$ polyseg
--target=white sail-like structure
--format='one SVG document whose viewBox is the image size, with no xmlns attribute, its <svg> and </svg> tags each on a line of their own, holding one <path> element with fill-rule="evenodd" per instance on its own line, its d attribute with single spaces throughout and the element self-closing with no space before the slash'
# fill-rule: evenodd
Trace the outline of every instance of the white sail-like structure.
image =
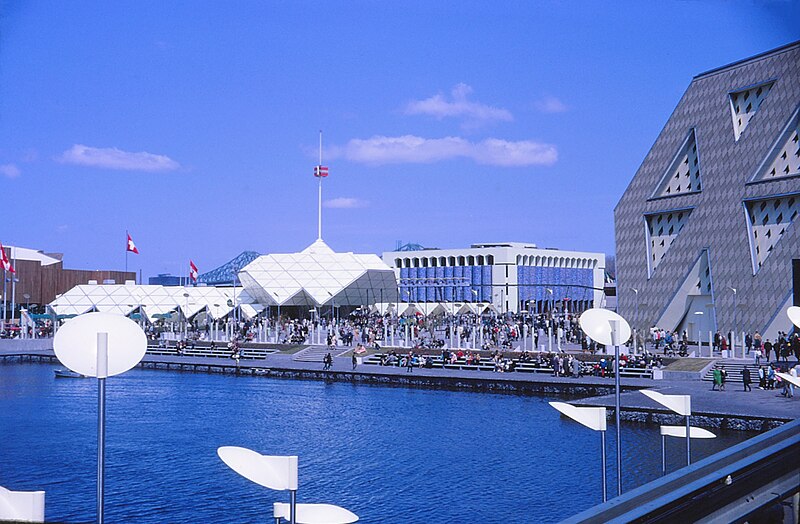
<svg viewBox="0 0 800 524">
<path fill-rule="evenodd" d="M 239 273 L 239 278 L 249 296 L 255 301 L 264 305 L 299 306 L 358 306 L 376 303 L 397 301 L 397 284 L 394 271 L 375 254 L 335 253 L 323 240 L 319 239 L 300 252 L 289 254 L 273 254 L 261 256 L 243 268 Z"/>
</svg>

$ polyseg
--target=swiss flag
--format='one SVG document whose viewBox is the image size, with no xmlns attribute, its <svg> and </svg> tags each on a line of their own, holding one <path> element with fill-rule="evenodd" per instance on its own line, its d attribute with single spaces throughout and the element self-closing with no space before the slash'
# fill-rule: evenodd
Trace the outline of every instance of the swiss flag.
<svg viewBox="0 0 800 524">
<path fill-rule="evenodd" d="M 192 280 L 192 281 L 196 282 L 198 277 L 198 270 L 196 266 L 191 259 L 190 262 L 189 275 Z"/>
<path fill-rule="evenodd" d="M 13 274 L 15 273 L 15 270 L 6 254 L 4 248 L 0 242 L 0 263 L 5 271 L 7 271 Z"/>
<path fill-rule="evenodd" d="M 139 252 L 130 235 L 131 234 L 127 234 L 127 242 L 126 251 L 136 253 L 134 254 L 139 254 Z"/>
</svg>

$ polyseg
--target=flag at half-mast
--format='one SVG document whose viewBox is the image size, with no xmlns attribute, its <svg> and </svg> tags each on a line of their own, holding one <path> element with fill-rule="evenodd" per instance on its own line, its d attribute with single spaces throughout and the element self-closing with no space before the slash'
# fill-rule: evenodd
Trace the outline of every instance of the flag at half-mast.
<svg viewBox="0 0 800 524">
<path fill-rule="evenodd" d="M 131 234 L 127 234 L 127 240 L 126 251 L 128 252 L 132 252 L 136 254 L 140 254 L 137 248 L 130 235 Z"/>
<path fill-rule="evenodd" d="M 6 253 L 2 243 L 0 243 L 0 264 L 4 270 L 14 274 L 15 270 L 10 261 Z"/>
<path fill-rule="evenodd" d="M 326 166 L 318 165 L 314 167 L 314 176 L 319 178 L 323 178 L 328 176 L 328 167 Z"/>
<path fill-rule="evenodd" d="M 189 275 L 191 279 L 193 282 L 197 282 L 198 276 L 198 269 L 191 259 L 189 265 Z"/>
</svg>

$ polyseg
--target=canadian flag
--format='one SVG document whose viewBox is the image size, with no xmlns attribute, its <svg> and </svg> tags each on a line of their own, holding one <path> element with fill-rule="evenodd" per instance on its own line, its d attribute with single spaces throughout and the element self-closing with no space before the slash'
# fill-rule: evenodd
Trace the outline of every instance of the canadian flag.
<svg viewBox="0 0 800 524">
<path fill-rule="evenodd" d="M 139 254 L 139 252 L 130 235 L 131 234 L 127 234 L 127 242 L 126 251 L 128 252 L 132 252 L 136 254 Z"/>
<path fill-rule="evenodd" d="M 192 281 L 196 282 L 198 277 L 198 269 L 191 259 L 190 262 L 189 275 L 192 280 Z"/>
<path fill-rule="evenodd" d="M 16 272 L 10 261 L 1 243 L 0 244 L 0 263 L 5 271 L 7 271 L 13 274 Z"/>
</svg>

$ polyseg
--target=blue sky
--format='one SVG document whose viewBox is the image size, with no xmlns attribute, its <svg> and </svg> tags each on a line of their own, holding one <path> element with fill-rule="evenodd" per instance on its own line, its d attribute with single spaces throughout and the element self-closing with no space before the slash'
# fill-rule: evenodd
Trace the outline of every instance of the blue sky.
<svg viewBox="0 0 800 524">
<path fill-rule="evenodd" d="M 798 2 L 439 2 L 305 1 L 283 2 L 0 2 L 0 242 L 64 253 L 66 268 L 123 268 L 126 228 L 142 253 L 129 258 L 130 269 L 142 269 L 145 277 L 162 272 L 185 273 L 189 257 L 205 272 L 248 249 L 263 253 L 297 251 L 316 239 L 316 179 L 318 131 L 324 130 L 325 162 L 331 174 L 325 181 L 324 239 L 337 251 L 380 252 L 394 249 L 397 240 L 444 248 L 494 241 L 521 241 L 569 249 L 614 253 L 613 208 L 694 75 L 800 39 Z"/>
</svg>

